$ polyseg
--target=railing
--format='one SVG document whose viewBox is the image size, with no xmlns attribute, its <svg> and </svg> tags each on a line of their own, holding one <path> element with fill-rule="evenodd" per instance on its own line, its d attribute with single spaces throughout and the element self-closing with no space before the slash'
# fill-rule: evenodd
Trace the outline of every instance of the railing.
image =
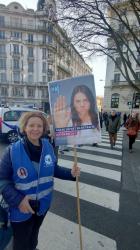
<svg viewBox="0 0 140 250">
<path fill-rule="evenodd" d="M 112 81 L 112 86 L 127 86 L 128 84 L 128 82 L 126 81 L 122 81 L 112 80 L 111 83 Z"/>
<path fill-rule="evenodd" d="M 7 22 L 3 24 L 0 24 L 0 28 L 7 28 L 11 29 L 12 28 L 17 30 L 21 30 L 36 31 L 44 31 L 42 32 L 46 31 L 48 33 L 53 33 L 53 29 L 51 32 L 48 28 L 49 27 L 45 27 L 42 25 L 31 25 L 33 26 L 27 25 L 16 23 L 9 23 Z"/>
</svg>

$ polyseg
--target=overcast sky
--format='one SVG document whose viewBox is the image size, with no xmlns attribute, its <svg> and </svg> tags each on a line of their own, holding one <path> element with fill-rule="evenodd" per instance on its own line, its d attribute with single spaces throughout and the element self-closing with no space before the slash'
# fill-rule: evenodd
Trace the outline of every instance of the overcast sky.
<svg viewBox="0 0 140 250">
<path fill-rule="evenodd" d="M 87 64 L 88 62 L 91 68 L 92 68 L 95 80 L 96 94 L 97 95 L 103 96 L 104 94 L 105 75 L 106 69 L 106 59 L 102 57 L 97 57 L 92 60 L 92 62 L 90 59 L 90 64 L 87 60 Z M 8 4 L 11 2 L 19 2 L 25 9 L 30 8 L 35 9 L 36 11 L 37 5 L 38 0 L 13 0 L 15 1 L 7 0 L 0 0 L 0 3 L 7 5 Z"/>
</svg>

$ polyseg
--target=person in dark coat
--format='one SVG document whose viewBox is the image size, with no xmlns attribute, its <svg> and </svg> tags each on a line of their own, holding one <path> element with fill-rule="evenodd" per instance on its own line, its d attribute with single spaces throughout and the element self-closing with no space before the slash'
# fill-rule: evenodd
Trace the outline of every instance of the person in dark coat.
<svg viewBox="0 0 140 250">
<path fill-rule="evenodd" d="M 117 111 L 113 110 L 111 111 L 111 115 L 109 116 L 107 129 L 109 134 L 110 142 L 111 149 L 113 149 L 114 145 L 115 146 L 117 138 L 117 132 L 119 131 L 120 125 L 120 116 L 117 116 L 116 112 Z"/>
<path fill-rule="evenodd" d="M 106 129 L 107 132 L 108 122 L 108 114 L 109 113 L 105 112 L 103 114 L 103 119 Z"/>
<path fill-rule="evenodd" d="M 124 128 L 127 120 L 127 115 L 128 114 L 124 113 L 123 118 L 123 124 L 122 122 L 121 126 L 124 126 Z"/>
</svg>

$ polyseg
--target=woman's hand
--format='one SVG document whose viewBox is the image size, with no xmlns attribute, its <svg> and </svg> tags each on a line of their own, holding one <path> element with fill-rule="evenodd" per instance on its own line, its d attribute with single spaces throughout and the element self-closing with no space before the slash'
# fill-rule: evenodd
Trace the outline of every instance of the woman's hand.
<svg viewBox="0 0 140 250">
<path fill-rule="evenodd" d="M 34 214 L 35 213 L 31 207 L 29 203 L 29 199 L 30 200 L 32 199 L 28 196 L 25 196 L 24 198 L 19 205 L 19 207 L 18 207 L 20 211 L 20 212 L 25 213 L 30 213 Z"/>
<path fill-rule="evenodd" d="M 71 173 L 73 177 L 80 176 L 80 168 L 76 165 L 78 164 L 74 164 L 72 168 Z"/>
<path fill-rule="evenodd" d="M 70 108 L 67 107 L 66 100 L 65 96 L 59 96 L 57 99 L 55 104 L 54 105 L 54 117 L 55 127 L 58 128 L 63 128 L 68 126 L 68 123 L 70 119 L 71 115 L 71 113 Z"/>
</svg>

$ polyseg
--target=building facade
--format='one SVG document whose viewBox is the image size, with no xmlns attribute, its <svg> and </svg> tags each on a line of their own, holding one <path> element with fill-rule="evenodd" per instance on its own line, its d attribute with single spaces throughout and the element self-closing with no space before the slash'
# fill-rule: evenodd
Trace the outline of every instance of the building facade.
<svg viewBox="0 0 140 250">
<path fill-rule="evenodd" d="M 115 109 L 120 112 L 129 112 L 132 108 L 139 113 L 140 109 L 140 91 L 139 91 L 132 87 L 131 86 L 123 76 L 119 69 L 117 65 L 121 66 L 122 70 L 124 70 L 121 60 L 118 53 L 115 53 L 114 55 L 115 61 L 118 63 L 114 63 L 108 56 L 107 60 L 106 79 L 105 83 L 104 104 L 104 110 L 106 111 L 110 111 L 111 109 Z M 130 79 L 133 81 L 134 85 L 138 83 L 138 87 L 140 87 L 140 48 L 138 52 L 132 38 L 128 39 L 129 35 L 128 33 L 127 35 L 127 43 L 129 43 L 129 46 L 132 51 L 139 62 L 139 64 L 138 65 L 131 54 L 129 57 L 131 65 L 137 76 L 137 83 L 134 79 L 133 76 L 129 71 Z M 139 27 L 138 22 L 136 15 L 134 15 L 133 11 L 129 10 L 130 11 L 127 11 L 127 17 L 129 21 L 129 26 L 131 27 L 132 26 Z M 118 28 L 118 32 L 127 32 L 129 31 L 125 31 L 125 29 L 123 25 L 116 21 L 117 19 L 114 18 L 115 21 L 111 23 L 117 30 Z M 124 8 L 124 10 L 127 10 L 128 4 L 128 1 L 124 0 L 120 1 L 118 1 L 119 6 Z M 122 46 L 122 52 L 126 54 L 126 48 L 123 43 Z M 108 46 L 110 46 L 111 40 L 112 39 L 108 40 Z M 111 16 L 114 13 L 110 13 Z M 117 0 L 116 3 L 117 5 Z M 138 35 L 139 37 L 139 32 Z"/>
<path fill-rule="evenodd" d="M 29 9 L 25 10 L 21 4 L 13 2 L 6 6 L 0 3 L 0 104 L 17 105 L 30 104 L 38 107 L 39 108 L 47 107 L 49 102 L 48 97 L 48 89 L 47 85 L 49 81 L 75 76 L 89 74 L 91 70 L 82 57 L 70 42 L 65 32 L 58 24 L 53 22 L 56 16 L 56 6 L 54 0 L 43 1 L 39 0 L 37 6 L 37 10 Z"/>
</svg>

